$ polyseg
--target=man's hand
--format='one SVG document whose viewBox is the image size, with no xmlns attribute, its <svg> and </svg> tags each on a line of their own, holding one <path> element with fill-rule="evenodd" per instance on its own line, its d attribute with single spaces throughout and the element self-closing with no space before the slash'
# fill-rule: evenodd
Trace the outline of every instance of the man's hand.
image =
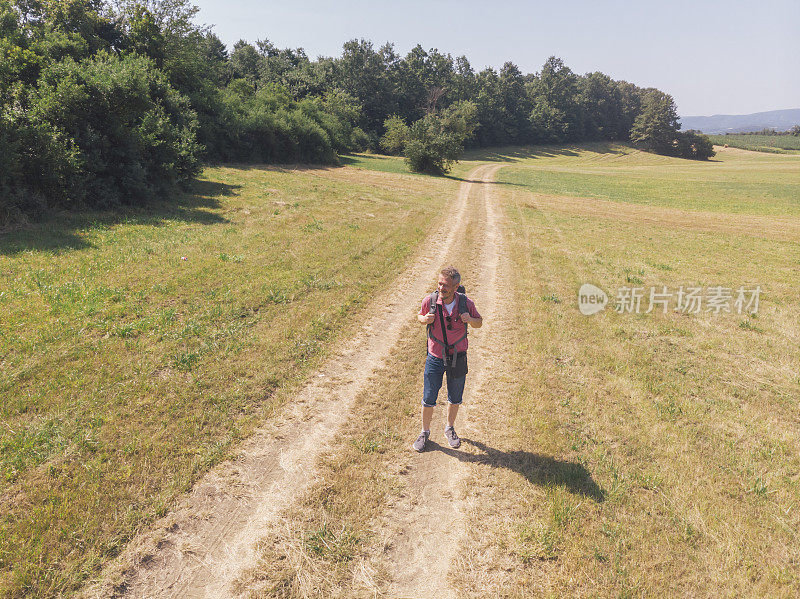
<svg viewBox="0 0 800 599">
<path fill-rule="evenodd" d="M 433 323 L 435 319 L 435 313 L 430 313 L 426 315 L 418 315 L 418 320 L 423 324 L 428 325 Z"/>
<path fill-rule="evenodd" d="M 471 319 L 471 316 L 466 312 L 465 312 L 461 314 L 461 319 L 463 323 L 469 323 Z"/>
</svg>

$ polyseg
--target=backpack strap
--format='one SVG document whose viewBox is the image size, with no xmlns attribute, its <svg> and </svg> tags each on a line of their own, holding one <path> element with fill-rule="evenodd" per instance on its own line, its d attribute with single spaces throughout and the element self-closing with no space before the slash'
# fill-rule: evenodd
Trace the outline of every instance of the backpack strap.
<svg viewBox="0 0 800 599">
<path fill-rule="evenodd" d="M 434 313 L 435 315 L 436 311 L 438 298 L 438 289 L 429 295 L 429 314 Z M 427 336 L 437 342 L 442 343 L 433 336 L 433 332 L 434 324 L 432 323 L 427 325 Z"/>
<path fill-rule="evenodd" d="M 467 297 L 465 293 L 459 292 L 457 295 L 458 302 L 457 309 L 459 317 L 463 314 L 469 312 L 467 305 Z M 459 339 L 451 344 L 453 347 L 459 343 L 467 337 L 469 327 L 465 325 L 465 331 L 463 336 Z"/>
<path fill-rule="evenodd" d="M 444 349 L 443 350 L 443 359 L 447 375 L 448 384 L 453 378 L 452 374 L 456 361 L 458 353 L 454 351 L 452 354 L 448 355 L 449 350 L 454 349 L 455 344 L 449 344 L 448 341 L 444 317 L 444 305 L 437 306 L 437 310 L 440 323 L 443 340 Z"/>
<path fill-rule="evenodd" d="M 446 328 L 444 322 L 444 306 L 439 307 L 436 302 L 438 301 L 438 290 L 430 294 L 430 305 L 433 309 L 429 308 L 429 313 L 438 314 L 444 339 L 440 340 L 433 335 L 434 323 L 427 325 L 427 336 L 435 342 L 444 347 L 443 353 L 447 365 L 448 359 L 448 351 L 453 351 L 452 358 L 454 364 L 458 352 L 454 351 L 455 346 L 466 338 L 468 333 L 468 326 L 465 326 L 464 336 L 449 344 L 446 334 Z M 468 313 L 467 298 L 464 293 L 458 293 L 457 295 L 459 316 L 464 313 Z"/>
<path fill-rule="evenodd" d="M 436 306 L 438 302 L 438 296 L 439 294 L 437 289 L 428 296 L 430 301 L 429 306 L 429 313 L 432 313 L 436 311 Z"/>
<path fill-rule="evenodd" d="M 467 305 L 467 298 L 466 294 L 462 292 L 458 294 L 458 312 L 459 316 L 464 313 L 468 313 L 469 311 Z"/>
</svg>

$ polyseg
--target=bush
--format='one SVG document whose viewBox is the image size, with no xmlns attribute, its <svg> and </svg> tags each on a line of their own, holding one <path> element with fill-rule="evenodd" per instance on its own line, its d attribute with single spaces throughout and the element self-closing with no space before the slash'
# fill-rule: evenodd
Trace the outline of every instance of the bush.
<svg viewBox="0 0 800 599">
<path fill-rule="evenodd" d="M 354 130 L 349 122 L 328 109 L 326 101 L 316 98 L 308 98 L 296 103 L 282 85 L 274 84 L 257 89 L 253 83 L 243 79 L 236 79 L 222 93 L 222 112 L 220 117 L 216 143 L 209 153 L 209 157 L 225 162 L 313 162 L 338 163 L 337 151 L 352 150 Z"/>
<path fill-rule="evenodd" d="M 46 122 L 38 121 L 22 111 L 0 113 L 0 222 L 20 221 L 24 216 L 42 217 L 50 204 L 64 206 L 83 197 L 80 154 L 75 142 Z"/>
<path fill-rule="evenodd" d="M 477 110 L 476 105 L 468 101 L 451 106 L 440 114 L 432 113 L 417 121 L 409 128 L 408 139 L 405 145 L 406 160 L 412 171 L 434 174 L 442 174 L 447 172 L 463 151 L 465 142 L 473 133 L 477 124 L 476 116 Z"/>
<path fill-rule="evenodd" d="M 380 146 L 389 154 L 395 155 L 403 152 L 409 139 L 410 132 L 409 128 L 403 119 L 397 115 L 393 115 L 384 122 L 386 132 L 382 137 L 380 141 Z"/>
<path fill-rule="evenodd" d="M 71 139 L 79 152 L 81 191 L 86 202 L 94 206 L 108 206 L 121 203 L 132 204 L 168 190 L 196 175 L 200 166 L 198 158 L 200 148 L 196 141 L 197 119 L 186 98 L 172 88 L 164 74 L 156 69 L 150 59 L 133 55 L 119 57 L 102 52 L 91 58 L 78 63 L 70 59 L 52 65 L 43 71 L 30 113 L 39 122 L 47 123 Z"/>
<path fill-rule="evenodd" d="M 698 132 L 690 130 L 688 131 L 679 133 L 675 145 L 676 155 L 684 158 L 707 159 L 715 155 L 713 148 L 713 144 L 709 137 Z"/>
<path fill-rule="evenodd" d="M 351 133 L 351 137 L 350 146 L 351 150 L 358 152 L 363 152 L 373 147 L 374 143 L 372 139 L 364 130 L 359 127 L 354 127 Z"/>
</svg>

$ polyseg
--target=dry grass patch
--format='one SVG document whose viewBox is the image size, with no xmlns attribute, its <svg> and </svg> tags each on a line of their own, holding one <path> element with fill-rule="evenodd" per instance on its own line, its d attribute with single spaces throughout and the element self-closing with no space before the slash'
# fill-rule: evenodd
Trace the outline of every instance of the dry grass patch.
<svg viewBox="0 0 800 599">
<path fill-rule="evenodd" d="M 546 457 L 520 467 L 487 469 L 473 478 L 474 507 L 466 550 L 453 576 L 463 597 L 590 596 L 794 596 L 800 586 L 800 457 L 795 399 L 800 396 L 796 272 L 800 259 L 796 237 L 776 240 L 767 232 L 699 232 L 667 218 L 630 223 L 622 206 L 616 221 L 611 210 L 602 218 L 557 206 L 511 186 L 504 190 L 510 222 L 511 255 L 519 277 L 516 297 L 519 328 L 512 338 L 516 375 L 498 387 L 497 446 L 507 455 L 522 451 Z M 592 317 L 581 316 L 576 305 L 577 290 L 584 281 L 597 284 L 612 296 L 619 286 L 762 285 L 764 293 L 758 315 L 619 314 L 609 310 Z M 709 203 L 722 205 L 725 197 L 711 197 Z M 581 486 L 567 484 L 571 478 L 585 481 Z"/>
<path fill-rule="evenodd" d="M 345 431 L 331 452 L 318 464 L 317 481 L 296 507 L 288 511 L 275 526 L 274 532 L 260 543 L 262 557 L 258 566 L 241 577 L 241 588 L 246 589 L 251 597 L 373 597 L 386 583 L 390 575 L 389 565 L 380 559 L 386 549 L 381 518 L 403 492 L 405 481 L 412 467 L 408 463 L 408 448 L 417 427 L 419 385 L 425 355 L 420 351 L 424 341 L 416 324 L 405 328 L 402 343 L 393 351 L 387 364 L 380 368 L 356 401 Z"/>
<path fill-rule="evenodd" d="M 173 499 L 276 409 L 325 354 L 331 343 L 355 329 L 365 298 L 390 280 L 435 223 L 430 216 L 456 192 L 456 183 L 444 180 L 409 189 L 399 176 L 388 173 L 359 183 L 358 176 L 340 178 L 337 170 L 221 167 L 207 169 L 192 193 L 171 202 L 122 213 L 81 213 L 4 234 L 0 244 L 1 309 L 0 332 L 0 411 L 4 423 L 0 437 L 0 596 L 49 596 L 71 592 L 119 550 L 133 534 L 169 508 Z"/>
</svg>

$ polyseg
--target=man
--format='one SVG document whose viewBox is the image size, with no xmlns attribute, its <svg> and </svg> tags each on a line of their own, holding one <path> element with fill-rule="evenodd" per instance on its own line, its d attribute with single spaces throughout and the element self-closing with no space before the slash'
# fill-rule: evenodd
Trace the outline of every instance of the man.
<svg viewBox="0 0 800 599">
<path fill-rule="evenodd" d="M 459 296 L 457 292 L 461 278 L 459 272 L 452 266 L 441 271 L 438 282 L 438 292 L 435 306 L 431 306 L 431 296 L 426 296 L 417 317 L 419 322 L 426 325 L 432 325 L 428 340 L 428 351 L 424 373 L 424 388 L 421 413 L 422 421 L 422 431 L 412 447 L 419 452 L 423 451 L 430 435 L 430 426 L 439 391 L 442 385 L 444 373 L 447 373 L 447 390 L 448 398 L 447 421 L 445 435 L 451 448 L 458 448 L 461 442 L 454 428 L 454 423 L 462 399 L 466 376 L 466 352 L 468 345 L 466 334 L 468 324 L 477 329 L 482 326 L 482 319 L 471 299 L 466 298 L 466 311 L 459 314 Z"/>
</svg>

